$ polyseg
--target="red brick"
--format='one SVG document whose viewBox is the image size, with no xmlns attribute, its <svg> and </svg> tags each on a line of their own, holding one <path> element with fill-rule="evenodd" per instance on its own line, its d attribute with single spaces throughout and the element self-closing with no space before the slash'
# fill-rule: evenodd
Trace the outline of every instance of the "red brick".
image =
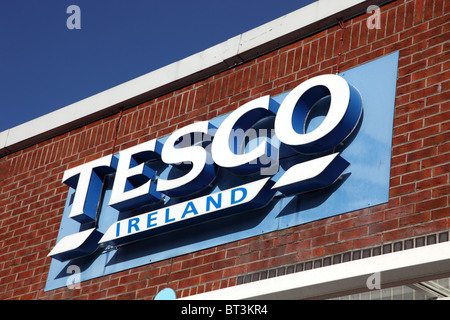
<svg viewBox="0 0 450 320">
<path fill-rule="evenodd" d="M 427 148 L 426 148 L 407 154 L 407 161 L 409 162 L 425 158 L 429 158 L 436 155 L 437 153 L 437 148 L 435 147 L 429 147 Z"/>
<path fill-rule="evenodd" d="M 397 229 L 383 233 L 383 242 L 389 242 L 401 239 L 410 238 L 414 236 L 414 228 L 406 227 L 407 228 L 403 228 Z"/>
<path fill-rule="evenodd" d="M 437 186 L 448 184 L 448 178 L 446 175 L 443 175 L 436 177 L 417 182 L 417 190 L 434 188 L 439 187 Z"/>
<path fill-rule="evenodd" d="M 438 197 L 448 195 L 450 194 L 450 185 L 448 184 L 445 185 L 437 187 L 434 187 L 432 191 L 432 196 L 434 197 Z"/>
<path fill-rule="evenodd" d="M 323 256 L 324 252 L 324 247 L 318 247 L 311 249 L 307 250 L 303 250 L 299 252 L 298 253 L 298 259 L 301 260 L 308 260 L 319 257 Z"/>
<path fill-rule="evenodd" d="M 301 241 L 286 245 L 286 253 L 300 251 L 311 248 L 311 240 L 309 239 Z"/>
<path fill-rule="evenodd" d="M 414 141 L 406 143 L 393 147 L 392 152 L 392 153 L 394 156 L 407 153 L 412 151 L 420 149 L 422 145 L 422 141 Z M 411 133 L 410 136 L 412 135 Z"/>
<path fill-rule="evenodd" d="M 222 260 L 214 262 L 213 263 L 212 268 L 213 270 L 224 269 L 236 265 L 237 261 L 237 259 L 225 259 L 227 260 Z"/>
<path fill-rule="evenodd" d="M 311 245 L 311 247 L 323 246 L 324 245 L 332 243 L 338 241 L 339 234 L 337 233 L 331 233 L 333 234 L 328 234 L 312 238 Z"/>
<path fill-rule="evenodd" d="M 353 240 L 353 246 L 356 248 L 361 248 L 378 245 L 378 244 L 382 243 L 382 235 L 380 234 L 376 235 L 374 235 L 360 238 L 356 239 Z"/>
<path fill-rule="evenodd" d="M 412 193 L 411 194 L 403 195 L 401 198 L 401 204 L 404 205 L 410 204 L 429 199 L 431 198 L 432 194 L 430 190 L 424 190 L 424 191 Z"/>
<path fill-rule="evenodd" d="M 449 155 L 447 154 L 441 154 L 439 155 L 433 156 L 422 160 L 422 167 L 425 168 L 437 166 L 448 162 Z"/>
<path fill-rule="evenodd" d="M 212 281 L 217 280 L 222 278 L 223 271 L 221 269 L 220 271 L 216 271 L 205 274 L 201 276 L 200 281 L 203 283 Z"/>
<path fill-rule="evenodd" d="M 276 237 L 278 238 L 274 239 L 274 245 L 277 246 L 286 244 L 296 242 L 299 240 L 299 234 L 297 233 L 290 233 L 292 234 L 285 235 L 281 237 Z"/>
<path fill-rule="evenodd" d="M 347 240 L 361 237 L 367 235 L 368 228 L 366 227 L 368 226 L 363 226 L 359 227 L 343 231 L 340 232 L 339 236 L 339 240 Z"/>
<path fill-rule="evenodd" d="M 384 213 L 381 211 L 377 212 L 375 212 L 368 214 L 359 216 L 354 219 L 354 225 L 357 226 L 367 225 L 372 224 L 376 222 L 378 222 L 382 220 L 384 216 Z"/>
<path fill-rule="evenodd" d="M 436 220 L 444 218 L 450 217 L 450 207 L 444 207 L 446 208 L 442 208 L 431 211 L 431 218 L 432 220 Z"/>
<path fill-rule="evenodd" d="M 418 236 L 419 235 L 427 234 L 447 229 L 448 227 L 447 219 L 443 219 L 439 220 L 433 221 L 426 223 L 417 225 L 414 229 L 414 235 Z"/>
<path fill-rule="evenodd" d="M 429 96 L 426 100 L 426 105 L 433 105 L 437 103 L 442 103 L 450 100 L 450 92 L 448 91 L 440 93 L 439 93 L 430 97 Z"/>
<path fill-rule="evenodd" d="M 417 224 L 421 224 L 425 222 L 430 220 L 430 216 L 429 212 L 423 212 L 412 215 L 410 215 L 403 217 L 399 218 L 399 227 L 417 225 Z"/>
<path fill-rule="evenodd" d="M 415 183 L 408 183 L 410 184 L 395 186 L 397 187 L 391 187 L 389 193 L 390 197 L 394 197 L 397 196 L 411 193 L 415 191 Z"/>
<path fill-rule="evenodd" d="M 385 232 L 394 229 L 398 228 L 398 220 L 396 219 L 391 219 L 393 220 L 389 220 L 370 225 L 368 230 L 368 234 L 371 235 L 382 232 Z"/>
<path fill-rule="evenodd" d="M 434 199 L 433 199 L 421 202 L 416 204 L 416 212 L 419 212 L 427 210 L 431 210 L 447 206 L 448 205 L 447 198 L 448 197 L 442 197 Z"/>
<path fill-rule="evenodd" d="M 250 263 L 245 266 L 245 268 L 244 272 L 239 273 L 241 274 L 246 273 L 256 272 L 255 271 L 267 269 L 271 267 L 271 260 L 269 259 L 265 259 L 267 260 L 259 260 L 255 262 Z"/>
</svg>

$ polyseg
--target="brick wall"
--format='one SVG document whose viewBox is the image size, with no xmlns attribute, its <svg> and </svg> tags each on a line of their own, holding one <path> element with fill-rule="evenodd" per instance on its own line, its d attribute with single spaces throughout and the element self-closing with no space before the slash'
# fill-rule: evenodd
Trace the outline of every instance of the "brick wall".
<svg viewBox="0 0 450 320">
<path fill-rule="evenodd" d="M 51 259 L 46 257 L 55 243 L 68 189 L 61 181 L 64 170 L 112 153 L 115 138 L 115 152 L 157 137 L 162 137 L 194 121 L 210 119 L 233 110 L 248 101 L 267 94 L 277 95 L 316 75 L 336 72 L 341 31 L 338 25 L 194 84 L 126 110 L 121 117 L 114 115 L 4 157 L 0 159 L 0 299 L 151 299 L 164 287 L 175 288 L 179 297 L 236 285 L 240 277 L 265 270 L 329 257 L 354 250 L 410 241 L 449 231 L 450 102 L 449 49 L 450 4 L 448 0 L 419 0 L 415 1 L 395 1 L 381 7 L 381 29 L 368 29 L 366 25 L 367 13 L 345 22 L 340 71 L 344 71 L 395 51 L 400 51 L 394 124 L 389 203 L 384 204 L 215 247 L 83 282 L 80 289 L 71 290 L 64 288 L 43 292 Z"/>
</svg>

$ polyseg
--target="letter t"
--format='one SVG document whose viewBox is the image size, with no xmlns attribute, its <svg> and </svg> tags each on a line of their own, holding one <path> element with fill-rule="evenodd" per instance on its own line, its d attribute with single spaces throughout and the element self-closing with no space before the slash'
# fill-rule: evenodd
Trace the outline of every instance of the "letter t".
<svg viewBox="0 0 450 320">
<path fill-rule="evenodd" d="M 65 171 L 63 178 L 63 182 L 73 188 L 76 189 L 69 218 L 71 218 L 81 223 L 84 223 L 95 220 L 98 203 L 101 195 L 104 175 L 115 171 L 111 168 L 112 154 Z"/>
</svg>

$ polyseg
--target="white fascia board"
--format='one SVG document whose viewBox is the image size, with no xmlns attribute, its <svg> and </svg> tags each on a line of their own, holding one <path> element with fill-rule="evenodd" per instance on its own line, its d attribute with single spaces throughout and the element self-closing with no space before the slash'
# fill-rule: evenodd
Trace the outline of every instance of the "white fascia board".
<svg viewBox="0 0 450 320">
<path fill-rule="evenodd" d="M 263 25 L 255 28 L 243 34 L 242 35 L 239 51 L 241 53 L 262 45 L 266 43 L 282 37 L 297 30 L 308 26 L 314 23 L 322 20 L 335 14 L 364 2 L 360 0 L 330 1 L 325 1 L 317 1 L 311 4 L 277 19 Z"/>
<path fill-rule="evenodd" d="M 450 241 L 438 244 L 432 245 L 367 258 L 309 270 L 235 286 L 186 297 L 181 300 L 216 300 L 277 299 L 289 300 L 326 298 L 335 297 L 358 292 L 368 291 L 367 284 L 368 278 L 379 271 L 381 289 L 403 284 L 436 279 L 450 274 Z"/>
<path fill-rule="evenodd" d="M 7 131 L 0 132 L 0 150 L 4 149 L 5 147 L 6 149 L 7 143 L 7 139 L 9 132 L 9 130 L 5 130 Z M 1 153 L 0 155 L 1 157 Z"/>
<path fill-rule="evenodd" d="M 129 108 L 144 101 L 177 89 L 181 86 L 196 82 L 241 62 L 254 58 L 263 53 L 274 49 L 317 30 L 317 24 L 326 19 L 330 21 L 325 25 L 321 25 L 322 28 L 335 24 L 342 13 L 346 12 L 346 18 L 364 11 L 370 1 L 354 0 L 337 1 L 333 0 L 320 0 L 293 12 L 196 54 L 102 92 L 35 119 L 0 133 L 0 157 L 70 130 L 116 112 L 121 108 Z M 373 0 L 369 4 L 389 2 L 391 0 Z"/>
</svg>

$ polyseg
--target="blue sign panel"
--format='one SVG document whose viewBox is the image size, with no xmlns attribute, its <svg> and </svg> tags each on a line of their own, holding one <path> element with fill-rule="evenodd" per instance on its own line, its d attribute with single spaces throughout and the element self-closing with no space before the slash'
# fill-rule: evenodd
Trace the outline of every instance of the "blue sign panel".
<svg viewBox="0 0 450 320">
<path fill-rule="evenodd" d="M 82 281 L 200 250 L 379 204 L 388 201 L 392 136 L 398 57 L 398 52 L 336 75 L 322 75 L 306 81 L 290 91 L 275 97 L 266 96 L 250 101 L 231 113 L 214 119 L 191 124 L 162 139 L 152 140 L 66 171 L 63 181 L 70 187 L 56 245 L 49 254 L 52 258 L 45 291 L 73 284 L 72 270 L 80 270 L 76 278 Z"/>
</svg>

